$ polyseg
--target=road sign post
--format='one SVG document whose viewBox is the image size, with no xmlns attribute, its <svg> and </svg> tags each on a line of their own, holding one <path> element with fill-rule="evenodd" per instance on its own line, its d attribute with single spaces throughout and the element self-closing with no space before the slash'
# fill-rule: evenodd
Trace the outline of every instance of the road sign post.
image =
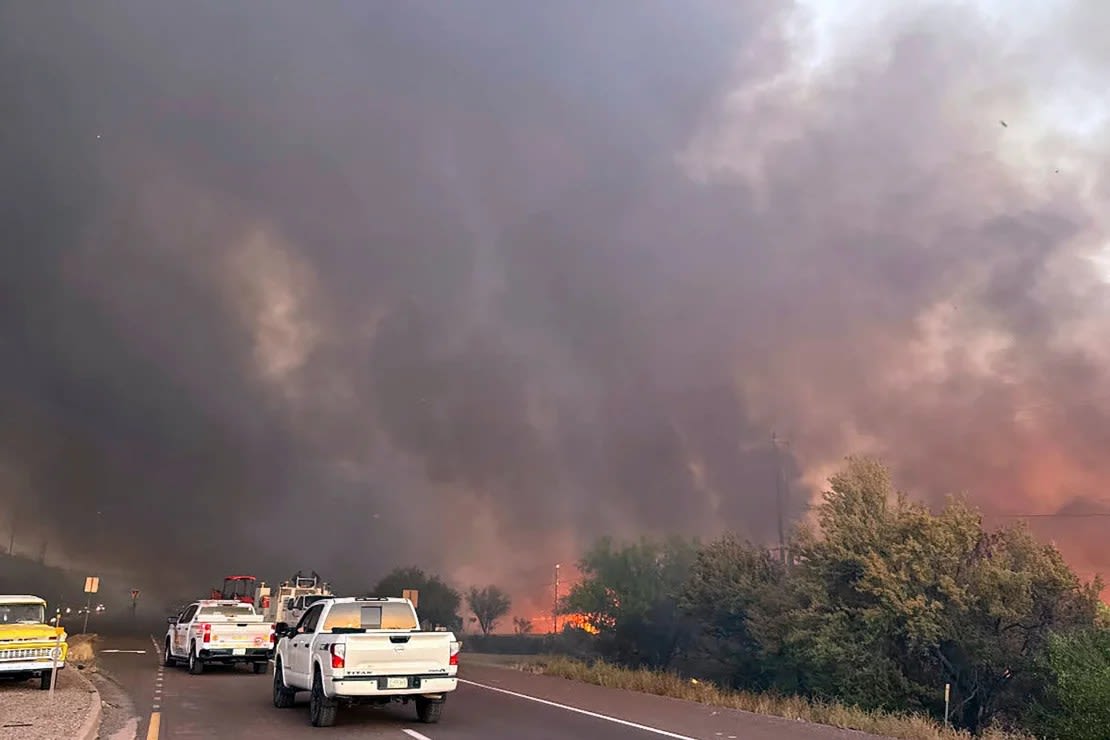
<svg viewBox="0 0 1110 740">
<path fill-rule="evenodd" d="M 945 727 L 947 728 L 949 725 L 950 689 L 950 683 L 946 683 L 944 692 L 945 710 Z"/>
<path fill-rule="evenodd" d="M 87 601 L 85 609 L 84 625 L 83 632 L 87 634 L 89 614 L 91 610 L 91 595 L 97 593 L 99 586 L 99 577 L 91 576 L 86 578 L 84 591 L 87 595 Z"/>
<path fill-rule="evenodd" d="M 61 654 L 61 637 L 64 631 L 61 625 L 61 610 L 59 606 L 56 611 L 56 615 L 54 620 L 56 639 L 55 646 L 52 652 L 52 668 L 50 680 L 49 695 L 51 703 L 54 698 L 58 669 L 58 660 Z"/>
</svg>

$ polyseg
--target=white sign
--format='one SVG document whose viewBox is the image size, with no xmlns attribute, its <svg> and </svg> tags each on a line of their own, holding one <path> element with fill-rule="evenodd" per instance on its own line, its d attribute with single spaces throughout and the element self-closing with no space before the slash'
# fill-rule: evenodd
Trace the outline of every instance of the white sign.
<svg viewBox="0 0 1110 740">
<path fill-rule="evenodd" d="M 84 591 L 86 593 L 97 593 L 99 586 L 99 577 L 86 577 Z"/>
</svg>

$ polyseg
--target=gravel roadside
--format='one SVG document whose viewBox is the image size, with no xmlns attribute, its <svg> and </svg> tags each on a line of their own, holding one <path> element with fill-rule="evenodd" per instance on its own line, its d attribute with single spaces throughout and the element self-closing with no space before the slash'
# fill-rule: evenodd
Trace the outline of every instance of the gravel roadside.
<svg viewBox="0 0 1110 740">
<path fill-rule="evenodd" d="M 59 672 L 53 703 L 48 692 L 38 689 L 37 680 L 16 683 L 0 681 L 0 740 L 67 740 L 76 737 L 88 713 L 93 694 L 87 681 L 72 665 Z"/>
</svg>

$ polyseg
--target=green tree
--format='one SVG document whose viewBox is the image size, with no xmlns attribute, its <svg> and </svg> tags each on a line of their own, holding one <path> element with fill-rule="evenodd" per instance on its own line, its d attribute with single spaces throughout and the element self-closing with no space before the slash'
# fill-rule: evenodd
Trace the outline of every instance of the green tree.
<svg viewBox="0 0 1110 740">
<path fill-rule="evenodd" d="M 729 535 L 709 544 L 699 552 L 681 592 L 679 606 L 701 626 L 694 652 L 703 671 L 738 688 L 761 690 L 782 682 L 775 674 L 781 662 L 766 652 L 757 634 L 762 630 L 765 635 L 777 617 L 794 606 L 785 590 L 785 569 L 781 562 L 764 549 Z"/>
<path fill-rule="evenodd" d="M 628 665 L 667 668 L 686 644 L 693 631 L 678 606 L 678 597 L 697 553 L 697 543 L 677 538 L 656 542 L 643 539 L 636 543 L 618 545 L 608 538 L 603 538 L 592 547 L 577 564 L 584 578 L 572 588 L 559 607 L 560 612 L 582 614 L 590 625 L 600 632 L 602 648 L 608 656 Z"/>
<path fill-rule="evenodd" d="M 1110 731 L 1110 630 L 1102 627 L 1055 635 L 1050 638 L 1045 655 L 1044 664 L 1049 682 L 1047 697 L 1036 709 L 1038 732 L 1052 737 L 1071 740 L 1104 740 Z"/>
<path fill-rule="evenodd" d="M 937 515 L 894 490 L 885 467 L 872 460 L 851 460 L 845 471 L 834 477 L 818 511 L 819 531 L 800 530 L 793 547 L 800 561 L 790 574 L 791 587 L 800 605 L 786 616 L 781 649 L 799 665 L 799 683 L 809 693 L 867 706 L 942 711 L 943 684 L 953 684 L 953 722 L 977 732 L 997 715 L 1018 716 L 1037 685 L 1036 659 L 1052 632 L 1094 623 L 1097 586 L 1084 586 L 1055 549 L 1037 542 L 1023 525 L 987 533 L 978 514 L 959 501 L 952 501 Z"/>
<path fill-rule="evenodd" d="M 466 597 L 468 606 L 477 619 L 484 635 L 489 635 L 496 625 L 497 621 L 509 612 L 511 601 L 508 595 L 497 586 L 490 585 L 483 588 L 471 587 Z"/>
<path fill-rule="evenodd" d="M 433 629 L 440 626 L 457 631 L 461 629 L 462 620 L 459 614 L 461 602 L 460 594 L 435 575 L 428 575 L 421 569 L 413 567 L 395 569 L 385 576 L 374 588 L 371 595 L 401 597 L 405 589 L 418 589 L 418 613 L 424 625 Z"/>
</svg>

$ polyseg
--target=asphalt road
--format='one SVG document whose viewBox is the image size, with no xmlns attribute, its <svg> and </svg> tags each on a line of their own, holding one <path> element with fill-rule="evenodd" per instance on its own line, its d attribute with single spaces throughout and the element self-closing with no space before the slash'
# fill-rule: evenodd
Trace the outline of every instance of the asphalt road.
<svg viewBox="0 0 1110 740">
<path fill-rule="evenodd" d="M 105 677 L 129 696 L 127 709 L 120 709 L 102 736 L 111 740 L 172 740 L 194 738 L 213 740 L 261 737 L 278 740 L 316 736 L 331 738 L 386 738 L 394 740 L 648 740 L 663 738 L 678 740 L 866 740 L 869 735 L 594 686 L 488 666 L 468 665 L 463 654 L 460 688 L 450 696 L 439 724 L 425 726 L 417 721 L 413 706 L 341 708 L 334 728 L 311 728 L 308 718 L 307 695 L 299 695 L 297 706 L 282 711 L 271 706 L 271 674 L 252 675 L 247 668 L 210 668 L 200 676 L 191 676 L 182 668 L 161 669 L 157 645 L 148 637 L 107 637 L 100 646 L 99 666 Z M 120 713 L 134 713 L 127 719 Z"/>
</svg>

